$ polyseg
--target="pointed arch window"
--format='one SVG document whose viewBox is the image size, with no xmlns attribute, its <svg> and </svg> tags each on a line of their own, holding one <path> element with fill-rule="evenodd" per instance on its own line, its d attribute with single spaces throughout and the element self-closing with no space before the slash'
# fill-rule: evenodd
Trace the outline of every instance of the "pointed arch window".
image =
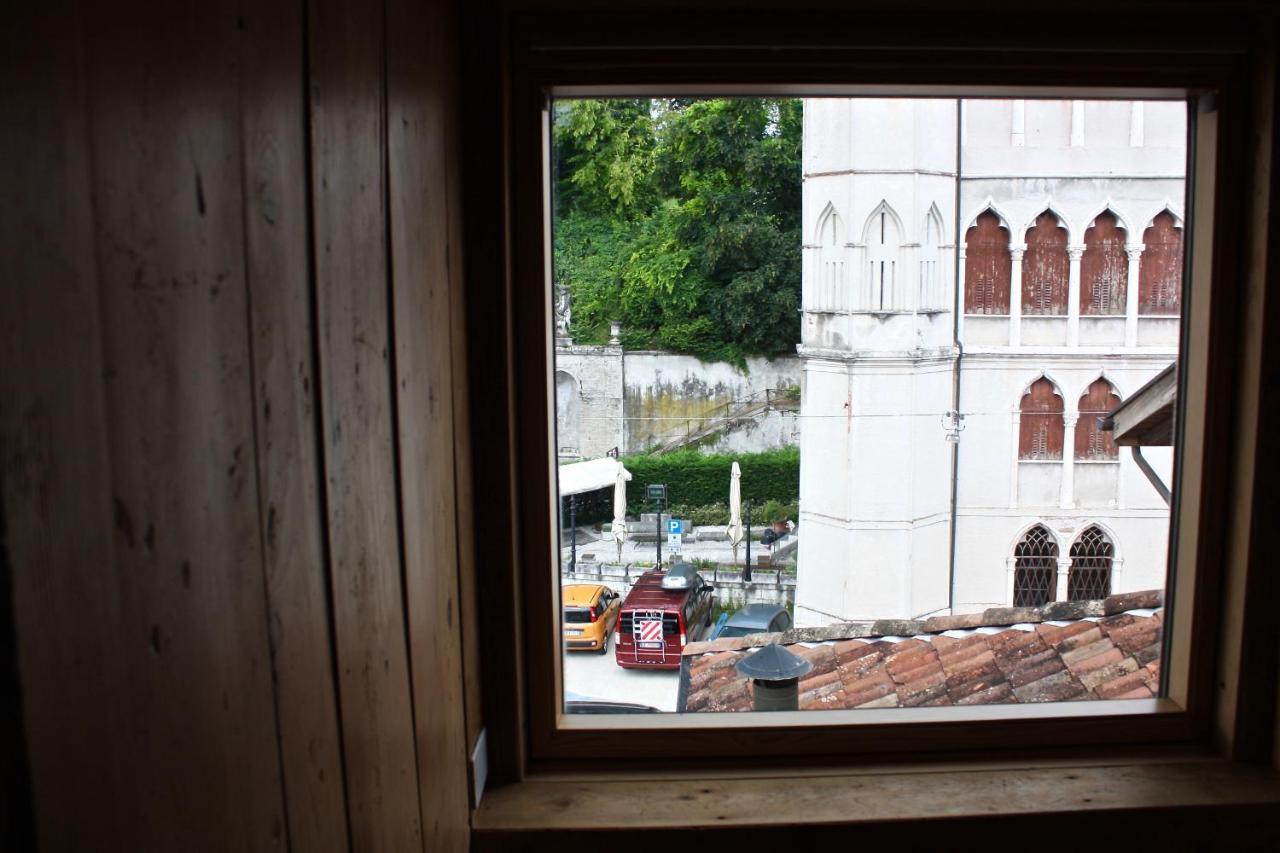
<svg viewBox="0 0 1280 853">
<path fill-rule="evenodd" d="M 1121 315 L 1125 313 L 1128 270 L 1128 258 L 1126 250 L 1126 232 L 1119 224 L 1116 216 L 1109 210 L 1098 215 L 1084 236 L 1085 248 L 1081 261 L 1080 314 L 1085 315 Z"/>
<path fill-rule="evenodd" d="M 845 258 L 842 244 L 844 237 L 844 227 L 840 216 L 833 204 L 828 203 L 819 218 L 817 237 L 819 252 L 816 301 L 816 307 L 820 309 L 840 309 L 844 307 L 846 298 L 845 271 Z"/>
<path fill-rule="evenodd" d="M 1053 461 L 1062 459 L 1064 433 L 1063 410 L 1063 398 L 1057 392 L 1053 384 L 1044 376 L 1032 384 L 1021 400 L 1019 424 L 1019 459 L 1034 461 Z"/>
<path fill-rule="evenodd" d="M 1068 280 L 1070 267 L 1067 250 L 1068 237 L 1057 216 L 1051 211 L 1046 210 L 1037 217 L 1035 225 L 1026 232 L 1025 240 L 1027 245 L 1022 268 L 1021 297 L 1021 310 L 1023 315 L 1065 315 L 1067 311 Z"/>
<path fill-rule="evenodd" d="M 1000 223 L 998 216 L 990 209 L 978 216 L 973 226 L 966 232 L 965 277 L 965 313 L 971 314 L 1008 315 L 1010 306 L 1011 254 L 1009 248 L 1009 233 Z"/>
<path fill-rule="evenodd" d="M 1183 252 L 1182 230 L 1178 226 L 1174 216 L 1167 209 L 1155 217 L 1151 226 L 1144 231 L 1143 238 L 1144 249 L 1141 257 L 1139 273 L 1139 296 L 1138 303 L 1140 315 L 1175 316 L 1180 313 L 1180 304 Z"/>
<path fill-rule="evenodd" d="M 1111 384 L 1104 378 L 1100 377 L 1090 385 L 1085 394 L 1080 398 L 1078 406 L 1079 418 L 1075 431 L 1075 441 L 1074 456 L 1075 460 L 1104 461 L 1117 460 L 1119 454 L 1110 432 L 1099 429 L 1098 419 L 1106 416 L 1122 402 Z"/>
<path fill-rule="evenodd" d="M 1071 563 L 1068 575 L 1068 601 L 1103 599 L 1110 595 L 1112 570 L 1114 559 L 1114 546 L 1105 532 L 1094 524 L 1085 529 L 1071 547 L 1070 552 Z"/>
<path fill-rule="evenodd" d="M 1058 546 L 1051 533 L 1042 525 L 1036 525 L 1026 532 L 1015 548 L 1014 592 L 1013 607 L 1037 607 L 1052 601 L 1055 595 Z"/>
<path fill-rule="evenodd" d="M 900 258 L 901 236 L 897 218 L 890 210 L 887 204 L 882 202 L 869 219 L 865 231 L 867 250 L 866 281 L 864 292 L 864 309 L 872 311 L 891 311 L 899 308 L 897 286 L 900 276 Z"/>
<path fill-rule="evenodd" d="M 942 253 L 941 249 L 944 239 L 944 224 L 936 204 L 931 206 L 925 220 L 925 239 L 919 264 L 919 286 L 918 307 L 922 310 L 935 310 L 944 309 L 944 295 Z"/>
</svg>

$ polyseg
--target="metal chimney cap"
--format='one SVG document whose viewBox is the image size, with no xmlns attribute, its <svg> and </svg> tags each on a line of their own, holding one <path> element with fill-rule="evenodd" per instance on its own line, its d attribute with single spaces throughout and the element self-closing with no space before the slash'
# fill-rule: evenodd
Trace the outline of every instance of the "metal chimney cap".
<svg viewBox="0 0 1280 853">
<path fill-rule="evenodd" d="M 797 679 L 806 674 L 813 668 L 811 663 L 791 652 L 784 646 L 777 644 L 772 644 L 744 657 L 734 667 L 739 675 L 755 680 L 772 682 Z"/>
</svg>

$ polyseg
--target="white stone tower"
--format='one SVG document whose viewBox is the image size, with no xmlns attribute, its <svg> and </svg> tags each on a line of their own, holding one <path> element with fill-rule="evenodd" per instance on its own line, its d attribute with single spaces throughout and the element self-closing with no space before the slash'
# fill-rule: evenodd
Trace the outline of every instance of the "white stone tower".
<svg viewBox="0 0 1280 853">
<path fill-rule="evenodd" d="M 953 100 L 899 99 L 809 99 L 805 103 L 803 218 L 804 248 L 802 345 L 801 524 L 796 620 L 802 626 L 845 620 L 914 617 L 947 607 L 949 588 L 951 454 L 940 416 L 952 407 L 955 359 L 954 281 L 957 102 Z"/>
</svg>

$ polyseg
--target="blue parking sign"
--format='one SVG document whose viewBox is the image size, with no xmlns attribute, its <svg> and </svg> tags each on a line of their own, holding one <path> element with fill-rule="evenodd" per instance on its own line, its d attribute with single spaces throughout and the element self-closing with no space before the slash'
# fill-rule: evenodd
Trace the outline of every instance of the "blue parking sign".
<svg viewBox="0 0 1280 853">
<path fill-rule="evenodd" d="M 682 520 L 674 519 L 669 519 L 667 525 L 667 530 L 668 534 L 680 534 L 683 532 L 682 527 Z"/>
</svg>

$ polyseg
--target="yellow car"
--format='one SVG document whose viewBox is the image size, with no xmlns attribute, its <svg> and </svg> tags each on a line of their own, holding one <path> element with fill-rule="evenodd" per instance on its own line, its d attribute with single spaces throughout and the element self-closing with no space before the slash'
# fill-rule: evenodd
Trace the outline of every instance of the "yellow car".
<svg viewBox="0 0 1280 853">
<path fill-rule="evenodd" d="M 572 584 L 562 587 L 563 627 L 564 646 L 568 650 L 594 650 L 603 655 L 608 651 L 609 638 L 618 616 L 621 604 L 621 597 L 606 586 L 591 584 Z"/>
</svg>

